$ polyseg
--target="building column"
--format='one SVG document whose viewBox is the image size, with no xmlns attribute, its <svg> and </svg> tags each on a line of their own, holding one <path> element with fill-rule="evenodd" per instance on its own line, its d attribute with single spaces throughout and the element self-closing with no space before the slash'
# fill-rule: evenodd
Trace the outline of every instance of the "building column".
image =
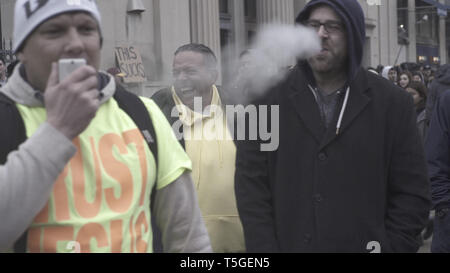
<svg viewBox="0 0 450 273">
<path fill-rule="evenodd" d="M 196 43 L 200 43 L 210 47 L 215 54 L 218 61 L 219 77 L 218 84 L 221 84 L 221 55 L 220 32 L 219 7 L 219 0 L 190 0 L 190 10 L 191 32 L 191 42 Z"/>
<path fill-rule="evenodd" d="M 442 64 L 446 64 L 447 62 L 447 56 L 446 37 L 446 18 L 442 16 L 440 16 L 439 19 L 439 45 L 440 63 Z"/>
<path fill-rule="evenodd" d="M 442 16 L 439 16 L 439 50 L 440 60 L 440 64 L 446 64 L 447 62 L 447 50 L 446 31 L 446 17 Z M 445 0 L 440 0 L 440 3 L 445 4 Z"/>
<path fill-rule="evenodd" d="M 247 35 L 246 34 L 246 29 L 244 9 L 244 1 L 240 0 L 232 0 L 231 3 L 232 25 L 232 34 L 233 36 L 232 41 L 234 45 L 233 52 L 234 50 L 233 54 L 236 58 L 241 52 L 245 48 Z"/>
<path fill-rule="evenodd" d="M 392 65 L 397 61 L 398 63 L 397 57 L 399 52 L 401 53 L 402 48 L 401 50 L 399 43 L 398 45 L 398 30 L 399 24 L 398 26 L 397 9 L 397 1 L 387 1 L 386 6 L 387 4 L 388 20 L 388 32 L 387 32 L 389 36 L 388 41 L 389 62 L 387 62 L 391 65 Z M 392 31 L 389 30 L 392 29 Z"/>
<path fill-rule="evenodd" d="M 257 0 L 257 23 L 260 24 L 274 23 L 293 24 L 295 19 L 294 14 L 294 4 L 293 0 Z"/>
<path fill-rule="evenodd" d="M 407 54 L 407 61 L 410 62 L 417 62 L 417 48 L 416 43 L 417 45 L 416 36 L 416 11 L 415 0 L 408 0 L 408 34 L 409 42 Z"/>
<path fill-rule="evenodd" d="M 189 2 L 174 0 L 154 0 L 153 3 L 155 30 L 155 56 L 157 60 L 157 64 L 160 68 L 158 72 L 158 79 L 164 85 L 172 84 L 172 71 L 173 57 L 174 53 L 179 46 L 189 43 L 191 39 L 190 28 L 190 21 Z"/>
<path fill-rule="evenodd" d="M 298 14 L 299 14 L 301 10 L 302 11 L 305 6 L 307 1 L 305 0 L 294 0 L 294 18 L 296 18 Z"/>
</svg>

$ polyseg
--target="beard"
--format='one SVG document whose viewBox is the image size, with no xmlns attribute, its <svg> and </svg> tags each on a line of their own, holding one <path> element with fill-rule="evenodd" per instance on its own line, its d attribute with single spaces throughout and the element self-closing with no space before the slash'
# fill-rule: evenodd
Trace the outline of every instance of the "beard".
<svg viewBox="0 0 450 273">
<path fill-rule="evenodd" d="M 315 56 L 308 59 L 308 62 L 311 68 L 314 72 L 321 73 L 327 73 L 332 71 L 333 69 L 333 63 L 331 59 L 330 61 L 330 58 L 319 56 Z"/>
<path fill-rule="evenodd" d="M 316 73 L 325 74 L 335 72 L 339 73 L 341 69 L 346 69 L 347 61 L 347 56 L 343 54 L 337 54 L 329 50 L 323 49 L 320 53 L 312 57 L 307 60 L 312 70 Z"/>
</svg>

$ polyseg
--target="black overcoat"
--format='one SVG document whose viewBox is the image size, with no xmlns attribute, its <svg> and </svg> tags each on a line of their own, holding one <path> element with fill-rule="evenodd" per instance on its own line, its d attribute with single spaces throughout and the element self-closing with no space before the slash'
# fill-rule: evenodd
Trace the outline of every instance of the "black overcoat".
<svg viewBox="0 0 450 273">
<path fill-rule="evenodd" d="M 238 141 L 236 177 L 236 194 L 239 213 L 243 224 L 248 252 L 369 252 L 379 245 L 384 252 L 415 252 L 419 247 L 418 237 L 426 222 L 430 207 L 428 182 L 423 147 L 416 126 L 416 116 L 411 96 L 388 81 L 361 68 L 350 85 L 350 93 L 340 132 L 336 134 L 337 114 L 327 131 L 323 125 L 313 93 L 309 90 L 305 74 L 296 66 L 284 82 L 271 90 L 260 104 L 279 105 L 279 146 L 276 151 L 260 152 L 261 141 Z"/>
</svg>

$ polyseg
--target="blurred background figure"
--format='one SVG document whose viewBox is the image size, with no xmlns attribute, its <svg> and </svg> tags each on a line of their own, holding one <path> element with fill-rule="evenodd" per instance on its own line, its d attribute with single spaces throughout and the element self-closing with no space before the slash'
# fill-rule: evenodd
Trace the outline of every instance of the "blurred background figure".
<svg viewBox="0 0 450 273">
<path fill-rule="evenodd" d="M 14 69 L 19 62 L 18 58 L 17 60 L 15 60 L 8 65 L 7 68 L 7 78 L 10 78 L 12 76 Z"/>
<path fill-rule="evenodd" d="M 7 80 L 6 69 L 6 64 L 4 58 L 0 58 L 0 87 L 6 84 Z"/>
<path fill-rule="evenodd" d="M 422 73 L 423 72 L 418 71 L 414 71 L 410 74 L 412 74 L 412 81 L 420 82 L 421 83 L 426 87 L 426 84 L 424 76 Z"/>
<path fill-rule="evenodd" d="M 403 62 L 405 63 L 401 63 L 399 66 L 400 71 L 415 71 L 420 69 L 420 65 L 416 64 L 418 63 L 410 62 Z"/>
<path fill-rule="evenodd" d="M 428 91 L 424 84 L 420 81 L 415 80 L 413 75 L 413 81 L 411 81 L 406 89 L 407 92 L 412 95 L 417 115 L 416 126 L 417 124 L 418 132 L 424 144 L 427 137 L 429 126 L 429 122 L 427 118 L 427 110 L 426 108 Z M 429 216 L 428 224 L 421 234 L 422 238 L 422 242 L 429 239 L 433 235 L 434 212 L 435 211 L 431 210 Z"/>
<path fill-rule="evenodd" d="M 422 71 L 421 71 L 424 76 L 424 79 L 425 83 L 429 89 L 429 87 L 428 85 L 431 83 L 432 79 L 432 69 L 430 65 L 424 65 Z"/>
<path fill-rule="evenodd" d="M 376 69 L 377 72 L 380 76 L 382 72 L 384 67 L 383 65 L 379 64 Z"/>
<path fill-rule="evenodd" d="M 386 66 L 383 68 L 382 75 L 383 77 L 391 81 L 393 84 L 397 85 L 397 70 L 392 66 Z"/>
<path fill-rule="evenodd" d="M 424 144 L 428 133 L 429 126 L 429 122 L 427 118 L 427 111 L 426 107 L 428 90 L 422 82 L 416 80 L 412 80 L 406 90 L 407 92 L 412 95 L 417 114 L 417 118 L 416 122 L 419 134 Z M 428 224 L 422 233 L 422 242 L 429 239 L 433 232 L 434 212 L 435 211 L 431 210 L 429 216 Z"/>
<path fill-rule="evenodd" d="M 119 68 L 115 67 L 112 67 L 107 70 L 107 72 L 112 75 L 113 75 L 116 82 L 116 84 L 123 84 L 124 82 L 123 78 L 125 77 L 125 73 L 121 72 Z"/>
<path fill-rule="evenodd" d="M 236 66 L 235 73 L 234 77 L 231 84 L 229 92 L 232 94 L 233 103 L 246 105 L 250 101 L 252 86 L 252 81 L 255 75 L 253 74 L 256 72 L 254 64 L 252 64 L 252 49 L 247 49 L 242 51 L 240 55 Z"/>
<path fill-rule="evenodd" d="M 426 104 L 426 113 L 428 122 L 431 121 L 435 106 L 441 94 L 450 89 L 450 64 L 446 64 L 441 66 L 435 74 L 435 78 L 430 84 L 427 103 Z"/>
<path fill-rule="evenodd" d="M 412 76 L 410 72 L 408 71 L 404 71 L 400 73 L 399 78 L 398 85 L 404 89 L 406 90 L 406 89 L 409 85 L 412 80 Z"/>
<path fill-rule="evenodd" d="M 368 67 L 367 69 L 368 71 L 373 73 L 379 75 L 379 74 L 376 69 L 372 67 Z"/>
<path fill-rule="evenodd" d="M 440 68 L 440 66 L 436 66 L 438 67 L 434 67 L 430 70 L 429 74 L 430 73 L 428 77 L 426 79 L 427 84 L 427 88 L 430 89 L 433 82 L 435 78 L 435 76 L 437 72 Z"/>
<path fill-rule="evenodd" d="M 416 110 L 417 115 L 421 114 L 425 109 L 427 94 L 426 88 L 424 84 L 422 82 L 412 80 L 406 88 L 407 92 L 412 95 L 414 102 L 414 103 Z"/>
</svg>

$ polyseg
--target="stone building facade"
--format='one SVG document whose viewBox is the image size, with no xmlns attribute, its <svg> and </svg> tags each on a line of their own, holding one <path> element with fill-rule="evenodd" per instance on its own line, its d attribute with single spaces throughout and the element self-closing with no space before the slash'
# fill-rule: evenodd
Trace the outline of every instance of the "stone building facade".
<svg viewBox="0 0 450 273">
<path fill-rule="evenodd" d="M 102 16 L 103 35 L 104 39 L 101 68 L 105 70 L 110 67 L 118 65 L 115 53 L 118 47 L 131 47 L 140 54 L 145 73 L 143 82 L 126 84 L 136 93 L 149 96 L 155 91 L 170 84 L 173 53 L 178 46 L 191 42 L 204 43 L 213 49 L 221 63 L 232 57 L 238 56 L 249 44 L 261 25 L 273 22 L 292 24 L 296 15 L 309 0 L 97 0 Z M 446 10 L 446 0 L 358 0 L 362 6 L 366 17 L 366 42 L 363 66 L 390 65 L 417 61 L 446 63 L 448 54 L 446 27 L 447 23 Z M 1 0 L 0 5 L 1 36 L 3 41 L 2 49 L 7 48 L 12 37 L 14 0 Z M 399 37 L 400 33 L 406 36 L 410 43 L 406 44 Z"/>
</svg>

